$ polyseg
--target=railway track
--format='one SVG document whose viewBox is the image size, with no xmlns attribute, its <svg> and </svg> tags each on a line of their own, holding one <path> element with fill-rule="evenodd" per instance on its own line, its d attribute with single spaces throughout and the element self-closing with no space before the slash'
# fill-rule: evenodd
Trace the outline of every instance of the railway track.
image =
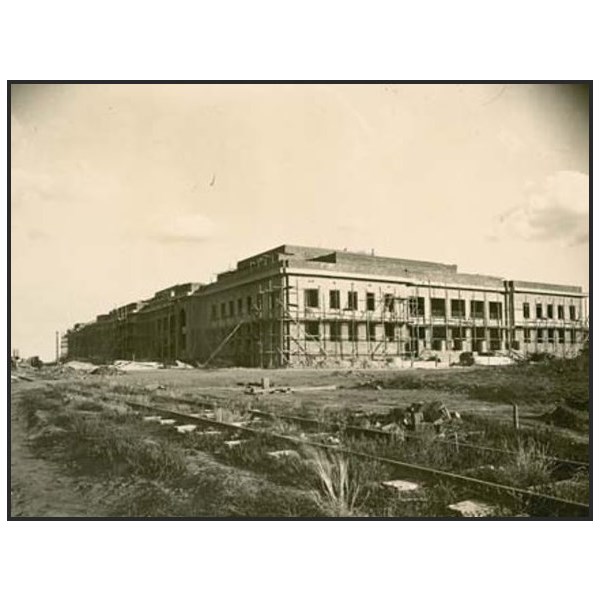
<svg viewBox="0 0 600 600">
<path fill-rule="evenodd" d="M 527 505 L 529 514 L 534 517 L 589 517 L 589 505 L 526 489 L 488 481 L 465 475 L 355 450 L 341 446 L 283 434 L 236 423 L 230 423 L 157 405 L 157 403 L 144 403 L 127 399 L 125 403 L 135 411 L 157 413 L 180 423 L 213 428 L 231 432 L 239 436 L 252 437 L 261 436 L 298 447 L 312 447 L 343 455 L 356 457 L 358 459 L 372 461 L 388 466 L 401 476 L 412 478 L 420 482 L 445 482 L 464 489 L 475 492 L 483 499 L 501 504 L 513 508 L 523 503 Z M 208 402 L 197 401 L 174 398 L 161 398 L 173 403 L 207 407 Z M 302 417 L 293 417 L 314 425 L 322 422 Z M 253 411 L 263 418 L 275 414 L 262 411 Z"/>
<path fill-rule="evenodd" d="M 302 427 L 318 431 L 331 431 L 351 436 L 383 439 L 389 441 L 397 438 L 397 434 L 380 429 L 368 428 L 352 425 L 342 425 L 334 423 L 321 421 L 317 419 L 284 413 L 278 413 L 251 408 L 247 411 L 253 415 L 267 419 L 284 421 L 296 424 Z M 504 448 L 500 448 L 452 439 L 437 438 L 433 440 L 438 444 L 477 451 L 491 455 L 518 456 L 518 452 Z M 156 397 L 158 399 L 213 409 L 216 402 L 224 402 L 221 398 L 207 395 L 203 395 L 204 400 L 179 398 L 175 397 Z M 589 469 L 589 464 L 585 462 L 551 455 L 545 455 L 546 459 L 556 465 L 562 465 L 572 470 L 583 469 Z M 403 432 L 403 437 L 410 439 L 418 439 L 419 435 Z"/>
</svg>

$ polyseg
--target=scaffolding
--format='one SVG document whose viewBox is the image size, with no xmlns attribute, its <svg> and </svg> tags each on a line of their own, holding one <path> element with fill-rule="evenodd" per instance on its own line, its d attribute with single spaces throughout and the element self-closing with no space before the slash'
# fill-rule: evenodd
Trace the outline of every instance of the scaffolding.
<svg viewBox="0 0 600 600">
<path fill-rule="evenodd" d="M 260 283 L 245 316 L 219 330 L 206 365 L 230 344 L 233 363 L 259 367 L 312 366 L 330 361 L 384 360 L 391 357 L 421 359 L 432 355 L 470 350 L 476 353 L 515 349 L 515 331 L 524 326 L 522 320 L 517 322 L 512 302 L 513 294 L 508 290 L 467 290 L 433 283 L 429 280 L 403 284 L 399 294 L 398 287 L 364 289 L 365 295 L 374 295 L 359 302 L 354 282 L 350 283 L 347 300 L 341 297 L 342 290 L 338 289 L 338 299 L 333 305 L 329 293 L 337 289 L 323 289 L 323 285 L 300 289 L 298 277 L 292 285 L 286 270 Z M 563 354 L 568 329 L 585 334 L 584 320 L 571 323 L 564 322 L 551 326 L 558 331 L 552 338 L 554 346 L 564 339 Z M 531 330 L 536 332 L 532 341 L 537 352 L 540 343 L 537 332 L 542 326 L 537 319 L 531 321 Z M 432 310 L 432 300 L 443 300 L 444 312 L 438 314 Z M 306 294 L 316 292 L 316 304 L 308 306 Z M 342 335 L 344 324 L 348 335 Z M 550 340 L 544 340 L 545 349 Z"/>
</svg>

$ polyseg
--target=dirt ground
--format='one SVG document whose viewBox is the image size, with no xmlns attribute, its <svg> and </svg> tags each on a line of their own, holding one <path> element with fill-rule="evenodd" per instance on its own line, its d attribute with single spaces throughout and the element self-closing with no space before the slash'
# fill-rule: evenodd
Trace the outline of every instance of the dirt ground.
<svg viewBox="0 0 600 600">
<path fill-rule="evenodd" d="M 16 408 L 20 392 L 26 389 L 42 388 L 46 385 L 40 382 L 32 383 L 23 382 L 13 385 L 11 392 L 11 517 L 84 517 L 89 515 L 104 516 L 102 507 L 98 505 L 98 495 L 84 480 L 69 475 L 59 466 L 50 460 L 35 456 L 29 445 L 29 435 L 22 416 Z"/>
<path fill-rule="evenodd" d="M 31 433 L 17 407 L 23 391 L 66 385 L 92 390 L 101 396 L 104 391 L 129 389 L 155 391 L 173 396 L 204 397 L 252 401 L 254 407 L 283 411 L 306 410 L 314 414 L 322 410 L 346 409 L 385 412 L 394 407 L 405 408 L 413 403 L 440 400 L 452 411 L 489 417 L 501 421 L 510 420 L 513 408 L 509 403 L 476 399 L 456 390 L 387 388 L 386 383 L 404 377 L 414 377 L 414 371 L 269 370 L 233 368 L 209 370 L 161 370 L 142 372 L 131 372 L 119 375 L 86 375 L 73 372 L 46 377 L 44 369 L 38 372 L 33 381 L 18 381 L 11 385 L 11 517 L 65 517 L 114 516 L 114 507 L 127 498 L 136 482 L 115 479 L 108 481 L 82 475 L 74 475 L 73 471 L 32 449 Z M 233 481 L 251 482 L 258 494 L 272 494 L 254 474 L 217 463 L 208 455 L 197 456 L 195 469 L 208 469 L 218 474 L 218 478 Z M 254 396 L 246 393 L 246 386 L 251 383 L 259 383 L 263 377 L 269 377 L 271 387 L 293 387 L 293 392 Z M 520 406 L 521 418 L 526 422 L 548 410 L 548 406 L 538 402 Z M 433 372 L 418 374 L 425 378 L 444 377 L 444 372 L 456 374 L 456 369 L 437 369 Z M 569 435 L 580 442 L 587 441 L 587 434 L 570 431 Z M 210 512 L 203 516 L 218 516 L 218 505 L 211 505 Z M 335 389 L 319 390 L 301 389 L 320 386 L 335 386 Z M 467 374 L 474 369 L 467 368 L 460 370 Z"/>
<path fill-rule="evenodd" d="M 45 518 L 144 517 L 144 497 L 151 498 L 152 516 L 215 517 L 247 516 L 246 510 L 254 510 L 260 517 L 260 510 L 270 510 L 270 499 L 285 496 L 293 504 L 306 504 L 306 494 L 273 483 L 245 469 L 222 464 L 205 452 L 189 452 L 186 458 L 188 474 L 211 483 L 212 489 L 198 500 L 191 499 L 181 489 L 160 485 L 137 476 L 99 476 L 74 475 L 71 465 L 59 463 L 50 453 L 43 457 L 32 447 L 37 431 L 27 427 L 26 419 L 18 406 L 24 392 L 47 390 L 56 385 L 75 384 L 85 389 L 86 383 L 99 383 L 75 377 L 14 383 L 11 390 L 11 496 L 10 517 L 15 518 L 41 517 Z M 101 386 L 110 389 L 110 383 L 102 380 Z M 187 511 L 183 514 L 176 514 L 181 505 Z M 157 501 L 164 505 L 157 512 L 155 505 Z"/>
</svg>

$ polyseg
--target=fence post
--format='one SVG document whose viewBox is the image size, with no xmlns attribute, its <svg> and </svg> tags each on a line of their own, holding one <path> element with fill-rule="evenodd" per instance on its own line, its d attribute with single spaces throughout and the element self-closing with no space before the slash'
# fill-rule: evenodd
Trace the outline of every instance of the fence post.
<svg viewBox="0 0 600 600">
<path fill-rule="evenodd" d="M 519 409 L 517 404 L 513 402 L 513 424 L 515 429 L 518 430 L 519 428 Z"/>
</svg>

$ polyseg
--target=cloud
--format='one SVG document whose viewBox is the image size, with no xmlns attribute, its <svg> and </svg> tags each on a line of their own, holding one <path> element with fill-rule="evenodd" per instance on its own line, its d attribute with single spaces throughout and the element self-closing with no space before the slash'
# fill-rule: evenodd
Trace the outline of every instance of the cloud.
<svg viewBox="0 0 600 600">
<path fill-rule="evenodd" d="M 203 242 L 213 238 L 217 232 L 217 227 L 214 221 L 205 215 L 201 214 L 174 215 L 172 219 L 160 224 L 156 229 L 152 237 L 158 241 L 167 242 Z"/>
<path fill-rule="evenodd" d="M 558 241 L 567 245 L 578 245 L 587 243 L 589 239 L 589 178 L 587 174 L 571 171 L 558 171 L 537 185 L 528 184 L 525 193 L 525 204 L 515 207 L 497 217 L 490 239 L 497 241 L 506 240 L 535 241 Z"/>
</svg>

